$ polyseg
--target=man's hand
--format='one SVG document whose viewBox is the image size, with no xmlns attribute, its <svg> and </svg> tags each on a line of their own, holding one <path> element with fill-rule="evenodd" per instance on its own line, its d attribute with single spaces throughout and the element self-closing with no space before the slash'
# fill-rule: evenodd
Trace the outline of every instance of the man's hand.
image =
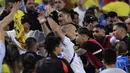
<svg viewBox="0 0 130 73">
<path fill-rule="evenodd" d="M 18 2 L 13 4 L 13 8 L 12 8 L 11 12 L 17 12 L 22 6 L 22 2 Z"/>
</svg>

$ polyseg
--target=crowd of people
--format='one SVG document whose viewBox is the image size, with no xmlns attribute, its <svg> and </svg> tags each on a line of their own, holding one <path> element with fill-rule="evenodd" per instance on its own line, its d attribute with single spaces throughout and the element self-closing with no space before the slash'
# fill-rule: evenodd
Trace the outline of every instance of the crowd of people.
<svg viewBox="0 0 130 73">
<path fill-rule="evenodd" d="M 130 1 L 121 0 L 113 1 L 101 7 L 96 5 L 93 5 L 87 8 L 85 4 L 87 0 L 78 0 L 74 8 L 67 8 L 66 0 L 45 0 L 40 4 L 36 4 L 34 0 L 18 0 L 14 2 L 10 1 L 5 2 L 4 8 L 0 13 L 0 73 L 130 73 L 130 16 L 130 5 L 127 3 Z"/>
</svg>

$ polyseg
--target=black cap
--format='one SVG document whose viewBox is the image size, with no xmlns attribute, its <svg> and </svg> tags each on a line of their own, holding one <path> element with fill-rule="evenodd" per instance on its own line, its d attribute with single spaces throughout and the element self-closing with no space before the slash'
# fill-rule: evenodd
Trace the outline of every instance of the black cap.
<svg viewBox="0 0 130 73">
<path fill-rule="evenodd" d="M 111 11 L 110 13 L 109 11 L 107 17 L 112 17 L 110 18 L 117 17 L 118 16 L 116 12 Z"/>
<path fill-rule="evenodd" d="M 96 16 L 90 15 L 88 15 L 84 17 L 84 22 L 90 23 L 94 21 L 97 21 L 98 23 L 98 18 Z"/>
</svg>

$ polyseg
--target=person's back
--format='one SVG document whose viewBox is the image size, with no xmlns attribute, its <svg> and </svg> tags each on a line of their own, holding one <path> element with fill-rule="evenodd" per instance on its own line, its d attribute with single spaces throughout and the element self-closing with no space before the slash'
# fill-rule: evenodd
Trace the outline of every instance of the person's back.
<svg viewBox="0 0 130 73">
<path fill-rule="evenodd" d="M 117 56 L 115 51 L 112 49 L 106 49 L 104 50 L 102 56 L 103 54 L 103 58 L 104 66 L 107 68 L 99 73 L 127 73 L 121 69 L 117 68 L 116 67 L 115 65 Z"/>
<path fill-rule="evenodd" d="M 104 70 L 101 72 L 99 73 L 127 73 L 121 69 L 117 68 L 110 68 L 105 70 Z"/>
</svg>

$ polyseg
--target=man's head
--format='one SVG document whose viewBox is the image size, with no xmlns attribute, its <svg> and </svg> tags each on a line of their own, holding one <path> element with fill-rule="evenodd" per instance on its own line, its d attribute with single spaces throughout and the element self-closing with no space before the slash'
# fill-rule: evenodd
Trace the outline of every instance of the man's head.
<svg viewBox="0 0 130 73">
<path fill-rule="evenodd" d="M 51 37 L 47 37 L 44 44 L 45 48 L 48 52 L 50 54 L 54 54 L 58 56 L 60 54 L 61 54 L 62 49 L 61 48 L 61 38 L 60 37 L 50 36 Z"/>
<path fill-rule="evenodd" d="M 118 20 L 117 13 L 115 12 L 109 12 L 107 16 L 107 25 L 112 26 L 116 23 L 118 22 Z"/>
<path fill-rule="evenodd" d="M 112 49 L 105 49 L 103 52 L 102 57 L 103 55 L 103 61 L 105 66 L 107 66 L 112 65 L 116 63 L 116 59 L 117 57 L 116 52 Z"/>
<path fill-rule="evenodd" d="M 71 13 L 71 17 L 73 22 L 77 25 L 79 24 L 79 14 L 78 13 L 74 11 L 75 12 Z"/>
<path fill-rule="evenodd" d="M 120 40 L 123 39 L 126 35 L 127 28 L 125 24 L 126 23 L 116 23 L 113 28 L 113 34 L 116 38 Z"/>
<path fill-rule="evenodd" d="M 27 50 L 32 52 L 36 52 L 38 47 L 37 40 L 35 38 L 31 37 L 29 37 L 28 39 L 27 37 L 26 44 Z"/>
<path fill-rule="evenodd" d="M 98 6 L 92 6 L 86 11 L 85 15 L 92 15 L 98 17 L 99 19 L 102 14 L 101 11 Z"/>
<path fill-rule="evenodd" d="M 72 19 L 70 14 L 71 14 L 69 9 L 62 9 L 63 10 L 60 10 L 59 14 L 59 18 L 58 18 L 60 26 L 61 25 L 65 25 L 72 22 Z"/>
<path fill-rule="evenodd" d="M 130 17 L 126 19 L 125 22 L 125 23 L 127 27 L 127 30 L 130 34 Z"/>
<path fill-rule="evenodd" d="M 35 2 L 34 1 L 36 0 L 24 0 L 24 3 L 27 11 L 31 12 L 35 10 Z"/>
<path fill-rule="evenodd" d="M 106 33 L 106 30 L 104 26 L 102 25 L 97 25 L 93 28 L 92 32 L 94 39 L 99 40 L 100 40 L 105 37 Z"/>
<path fill-rule="evenodd" d="M 5 5 L 5 11 L 8 13 L 10 13 L 12 8 L 13 8 L 13 2 L 6 2 Z"/>
<path fill-rule="evenodd" d="M 21 22 L 24 28 L 25 33 L 26 33 L 30 31 L 30 26 L 31 28 L 28 17 L 26 15 L 22 17 Z"/>
<path fill-rule="evenodd" d="M 65 0 L 54 0 L 54 8 L 59 11 L 60 10 L 64 8 L 65 8 L 66 5 Z"/>
<path fill-rule="evenodd" d="M 96 16 L 88 15 L 84 17 L 84 26 L 88 28 L 90 30 L 92 30 L 98 23 L 98 18 Z"/>
<path fill-rule="evenodd" d="M 128 53 L 128 48 L 126 43 L 122 41 L 118 42 L 116 46 L 117 54 L 120 55 L 127 55 Z"/>
<path fill-rule="evenodd" d="M 78 33 L 76 38 L 76 42 L 81 45 L 82 44 L 88 40 L 91 35 L 89 30 L 87 28 L 83 27 L 81 28 L 79 28 Z"/>
</svg>

